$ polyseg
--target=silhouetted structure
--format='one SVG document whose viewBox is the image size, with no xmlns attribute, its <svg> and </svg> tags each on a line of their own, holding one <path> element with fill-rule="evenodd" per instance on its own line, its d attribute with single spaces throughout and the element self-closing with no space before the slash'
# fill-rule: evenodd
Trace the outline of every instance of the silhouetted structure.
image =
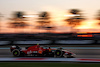
<svg viewBox="0 0 100 67">
<path fill-rule="evenodd" d="M 69 22 L 67 23 L 73 27 L 77 26 L 75 25 L 80 25 L 80 21 L 81 23 L 84 19 L 82 15 L 81 10 L 77 9 L 72 9 L 68 12 L 73 15 L 75 16 L 70 17 L 64 21 Z"/>
<path fill-rule="evenodd" d="M 100 9 L 97 13 L 97 15 L 96 19 L 99 20 L 99 23 L 98 23 L 100 26 Z"/>
<path fill-rule="evenodd" d="M 18 18 L 23 19 L 24 12 L 15 12 L 14 14 L 14 18 Z"/>
<path fill-rule="evenodd" d="M 0 30 L 1 28 L 1 21 L 3 16 L 0 12 Z"/>
<path fill-rule="evenodd" d="M 41 12 L 39 15 L 38 22 L 40 25 L 40 27 L 46 27 L 50 26 L 50 21 L 51 23 L 50 18 L 50 17 L 48 12 Z"/>
<path fill-rule="evenodd" d="M 16 28 L 21 28 L 26 27 L 27 24 L 26 24 L 23 16 L 25 15 L 24 12 L 14 12 L 13 17 L 11 20 L 13 21 L 9 24 L 11 24 L 11 27 Z"/>
<path fill-rule="evenodd" d="M 46 12 L 41 12 L 39 15 L 38 21 L 37 22 L 39 23 L 39 27 L 38 28 L 46 29 L 48 33 L 49 32 L 50 34 L 51 30 L 53 30 L 55 28 L 51 26 L 50 15 L 49 13 L 45 11 Z"/>
</svg>

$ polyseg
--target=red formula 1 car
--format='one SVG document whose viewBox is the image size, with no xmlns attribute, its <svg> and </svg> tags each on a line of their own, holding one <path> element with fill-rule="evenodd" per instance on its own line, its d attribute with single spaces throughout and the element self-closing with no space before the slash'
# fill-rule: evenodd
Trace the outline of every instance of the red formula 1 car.
<svg viewBox="0 0 100 67">
<path fill-rule="evenodd" d="M 61 48 L 55 49 L 51 49 L 49 46 L 48 48 L 42 47 L 39 45 L 35 45 L 30 47 L 25 47 L 24 49 L 19 47 L 20 46 L 12 46 L 10 49 L 13 55 L 17 57 L 20 56 L 39 56 L 42 57 L 40 56 L 44 57 L 42 56 L 47 57 L 60 57 L 71 58 L 75 57 L 75 54 L 66 50 L 65 50 Z"/>
</svg>

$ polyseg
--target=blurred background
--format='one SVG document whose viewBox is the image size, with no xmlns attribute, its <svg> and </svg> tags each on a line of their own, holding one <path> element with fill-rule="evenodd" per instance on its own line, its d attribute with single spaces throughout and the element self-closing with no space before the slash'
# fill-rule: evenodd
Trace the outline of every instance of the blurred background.
<svg viewBox="0 0 100 67">
<path fill-rule="evenodd" d="M 67 58 L 65 59 L 63 58 L 66 62 L 67 60 L 72 61 L 70 60 L 75 61 L 75 59 L 77 59 L 79 61 L 88 62 L 86 61 L 96 62 L 100 62 L 100 53 L 100 6 L 100 0 L 0 0 L 0 61 L 14 61 L 19 59 L 14 58 L 11 52 L 10 51 L 10 47 L 13 45 L 17 45 L 23 48 L 25 48 L 25 46 L 32 46 L 38 44 L 41 46 L 55 48 L 61 47 L 66 50 L 70 51 L 76 54 L 76 58 L 70 58 L 72 59 Z M 63 61 L 61 57 L 61 59 L 57 58 L 51 58 L 47 57 L 48 58 L 51 60 L 54 59 L 54 61 L 56 61 L 55 59 L 58 59 L 59 61 Z M 34 58 L 29 60 L 34 61 L 34 59 L 40 61 L 37 57 L 31 57 Z M 12 60 L 12 58 L 14 59 L 16 60 Z M 78 59 L 77 58 L 80 58 L 80 60 Z M 21 60 L 19 60 L 19 61 L 23 61 Z"/>
<path fill-rule="evenodd" d="M 100 44 L 100 8 L 97 6 L 100 6 L 100 0 L 74 0 L 53 0 L 33 0 L 27 1 L 29 0 L 9 0 L 11 1 L 5 0 L 0 0 L 0 43 L 1 41 L 0 45 L 4 45 L 21 44 L 36 44 L 38 43 L 43 45 L 46 44 L 58 45 L 78 44 L 96 44 Z"/>
</svg>

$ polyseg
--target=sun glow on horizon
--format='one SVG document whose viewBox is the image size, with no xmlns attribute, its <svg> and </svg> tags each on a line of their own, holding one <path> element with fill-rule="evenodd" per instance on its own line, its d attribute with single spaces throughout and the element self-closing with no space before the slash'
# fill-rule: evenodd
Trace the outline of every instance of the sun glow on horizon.
<svg viewBox="0 0 100 67">
<path fill-rule="evenodd" d="M 74 28 L 77 29 L 99 29 L 100 27 L 97 25 L 98 21 L 96 20 L 87 20 L 89 21 L 84 21 L 81 23 L 82 24 Z"/>
</svg>

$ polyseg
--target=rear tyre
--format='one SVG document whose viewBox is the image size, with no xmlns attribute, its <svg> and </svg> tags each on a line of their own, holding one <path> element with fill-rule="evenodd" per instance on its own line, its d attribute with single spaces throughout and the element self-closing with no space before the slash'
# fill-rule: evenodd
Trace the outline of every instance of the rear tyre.
<svg viewBox="0 0 100 67">
<path fill-rule="evenodd" d="M 15 49 L 12 51 L 13 55 L 13 56 L 18 57 L 20 56 L 20 51 L 17 49 Z"/>
</svg>

